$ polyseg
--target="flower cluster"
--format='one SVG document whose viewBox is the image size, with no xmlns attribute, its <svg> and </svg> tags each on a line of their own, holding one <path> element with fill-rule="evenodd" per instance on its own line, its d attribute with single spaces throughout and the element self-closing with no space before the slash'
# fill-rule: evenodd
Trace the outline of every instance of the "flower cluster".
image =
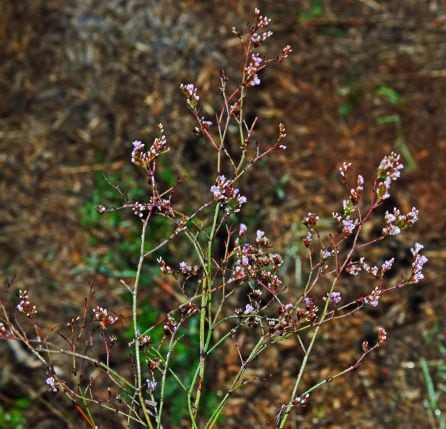
<svg viewBox="0 0 446 429">
<path fill-rule="evenodd" d="M 168 314 L 167 319 L 164 325 L 164 331 L 165 335 L 170 336 L 174 334 L 179 326 L 175 319 L 170 315 L 169 316 Z"/>
<path fill-rule="evenodd" d="M 310 212 L 303 218 L 302 223 L 310 230 L 308 230 L 306 235 L 303 240 L 304 244 L 307 248 L 310 246 L 314 233 L 315 232 L 313 227 L 317 225 L 317 222 L 320 220 L 319 216 L 313 213 Z"/>
<path fill-rule="evenodd" d="M 305 307 L 304 309 L 300 308 L 297 309 L 297 317 L 299 321 L 304 321 L 311 322 L 315 320 L 319 309 L 313 302 L 313 300 L 308 296 L 304 296 L 303 301 Z"/>
<path fill-rule="evenodd" d="M 286 129 L 285 125 L 283 123 L 279 123 L 279 134 L 276 143 L 274 147 L 275 150 L 279 150 L 282 151 L 287 149 L 287 146 L 282 143 L 282 142 L 286 137 L 287 136 Z"/>
<path fill-rule="evenodd" d="M 55 393 L 59 392 L 58 391 L 58 389 L 56 385 L 56 381 L 54 377 L 53 376 L 49 376 L 45 381 L 48 386 L 49 386 L 51 391 Z"/>
<path fill-rule="evenodd" d="M 378 306 L 382 291 L 381 290 L 377 285 L 372 292 L 367 296 L 364 299 L 364 303 L 368 304 L 374 307 Z"/>
<path fill-rule="evenodd" d="M 263 247 L 267 247 L 270 245 L 270 241 L 269 240 L 266 236 L 264 231 L 260 230 L 257 230 L 256 233 L 256 242 L 259 246 Z M 276 254 L 271 254 L 274 255 L 280 258 L 280 255 Z"/>
<path fill-rule="evenodd" d="M 249 292 L 248 295 L 249 303 L 245 305 L 245 309 L 239 308 L 235 310 L 235 314 L 239 317 L 241 322 L 244 322 L 248 324 L 248 326 L 258 326 L 260 319 L 258 316 L 258 312 L 261 306 L 262 292 L 260 289 L 256 289 Z"/>
<path fill-rule="evenodd" d="M 260 78 L 258 77 L 258 73 L 264 66 L 264 62 L 262 58 L 257 54 L 253 53 L 251 57 L 251 61 L 245 69 L 245 80 L 247 86 L 256 86 L 260 84 Z"/>
<path fill-rule="evenodd" d="M 162 257 L 158 257 L 157 261 L 163 274 L 172 274 L 172 268 L 169 266 L 167 264 Z"/>
<path fill-rule="evenodd" d="M 228 207 L 228 211 L 236 212 L 240 211 L 240 207 L 247 202 L 246 197 L 241 195 L 239 189 L 233 187 L 231 181 L 227 180 L 224 175 L 221 175 L 216 178 L 216 184 L 211 186 L 210 191 L 213 194 L 214 200 L 220 201 L 223 204 L 228 204 L 231 200 L 234 204 L 233 208 Z"/>
<path fill-rule="evenodd" d="M 402 163 L 400 163 L 400 155 L 393 152 L 391 154 L 384 157 L 380 163 L 377 172 L 376 195 L 378 203 L 390 197 L 390 192 L 389 194 L 390 186 L 392 181 L 396 181 L 400 176 L 400 172 L 404 167 Z"/>
<path fill-rule="evenodd" d="M 420 254 L 420 251 L 425 247 L 419 243 L 415 243 L 414 247 L 410 249 L 414 259 L 412 266 L 412 275 L 410 279 L 410 283 L 417 283 L 424 278 L 423 269 L 424 265 L 428 262 L 428 258 L 425 256 Z"/>
<path fill-rule="evenodd" d="M 372 276 L 376 278 L 383 278 L 385 273 L 389 271 L 392 267 L 395 259 L 393 258 L 386 260 L 382 263 L 381 267 L 376 266 L 370 266 L 363 256 L 356 262 L 351 262 L 346 268 L 347 273 L 357 276 L 362 270 Z"/>
<path fill-rule="evenodd" d="M 364 186 L 364 179 L 362 175 L 358 175 L 357 180 L 357 184 L 355 188 L 351 189 L 350 194 L 351 200 L 353 204 L 357 204 L 359 200 L 362 194 L 362 193 Z"/>
<path fill-rule="evenodd" d="M 402 230 L 413 225 L 418 219 L 418 211 L 414 206 L 406 215 L 402 215 L 399 209 L 395 208 L 393 210 L 393 214 L 386 211 L 385 216 L 385 226 L 382 232 L 384 236 L 391 236 L 399 234 Z"/>
<path fill-rule="evenodd" d="M 256 7 L 255 12 L 256 22 L 251 34 L 251 40 L 255 47 L 257 47 L 264 43 L 268 38 L 272 36 L 273 33 L 271 31 L 267 31 L 261 34 L 258 33 L 258 31 L 266 27 L 271 23 L 271 19 L 265 16 L 260 15 L 260 10 Z"/>
<path fill-rule="evenodd" d="M 265 253 L 263 249 L 269 245 L 269 240 L 263 231 L 258 230 L 256 234 L 256 245 L 252 245 L 247 243 L 240 245 L 237 240 L 235 250 L 236 260 L 233 272 L 233 276 L 232 280 L 244 280 L 253 279 L 259 285 L 274 293 L 280 288 L 282 282 L 278 275 L 279 268 L 283 263 L 281 256 L 276 253 Z"/>
<path fill-rule="evenodd" d="M 179 271 L 184 275 L 188 277 L 191 276 L 197 275 L 199 270 L 199 268 L 197 265 L 191 266 L 184 261 L 183 261 L 179 263 Z"/>
<path fill-rule="evenodd" d="M 351 167 L 352 163 L 343 162 L 341 166 L 340 166 L 338 170 L 340 175 L 343 182 L 345 182 L 345 175 L 348 169 Z"/>
<path fill-rule="evenodd" d="M 288 58 L 289 55 L 292 51 L 292 49 L 290 45 L 286 45 L 282 50 L 280 54 L 279 55 L 278 59 L 279 61 L 283 61 L 284 59 Z"/>
<path fill-rule="evenodd" d="M 306 226 L 308 227 L 315 226 L 319 220 L 320 219 L 319 216 L 313 213 L 309 212 L 303 219 L 302 223 Z"/>
<path fill-rule="evenodd" d="M 342 234 L 346 237 L 350 236 L 354 231 L 357 225 L 357 221 L 352 219 L 350 215 L 353 210 L 353 204 L 352 200 L 343 200 L 343 213 L 342 215 L 336 212 L 333 212 L 332 215 L 335 220 L 338 221 L 342 229 Z"/>
<path fill-rule="evenodd" d="M 190 84 L 181 84 L 180 87 L 186 99 L 187 106 L 192 110 L 196 110 L 198 104 L 199 98 L 199 97 L 197 93 L 197 88 L 193 85 L 195 84 L 188 83 Z"/>
<path fill-rule="evenodd" d="M 269 333 L 271 335 L 275 335 L 284 336 L 293 331 L 297 329 L 301 322 L 301 313 L 302 309 L 298 309 L 295 312 L 295 308 L 292 303 L 287 303 L 289 304 L 281 305 L 278 309 L 278 314 L 277 318 L 270 318 L 267 320 Z"/>
<path fill-rule="evenodd" d="M 137 216 L 141 219 L 143 219 L 147 216 L 149 212 L 154 211 L 164 214 L 172 214 L 173 210 L 172 205 L 170 198 L 164 199 L 165 198 L 150 197 L 149 202 L 145 203 L 135 202 L 132 206 L 132 210 L 136 216 Z"/>
<path fill-rule="evenodd" d="M 307 394 L 301 397 L 302 396 L 297 396 L 293 401 L 293 405 L 296 406 L 305 407 L 308 403 L 310 398 L 310 394 L 308 392 Z"/>
<path fill-rule="evenodd" d="M 352 219 L 351 216 L 359 202 L 364 188 L 364 179 L 362 175 L 358 175 L 356 184 L 355 188 L 350 188 L 350 198 L 343 200 L 342 204 L 343 208 L 342 214 L 335 212 L 332 213 L 333 218 L 339 222 L 342 229 L 342 234 L 346 237 L 350 236 L 354 231 L 357 225 L 357 221 Z M 349 163 L 343 163 L 339 170 L 341 176 L 341 180 L 346 184 L 345 174 L 351 164 Z"/>
<path fill-rule="evenodd" d="M 356 221 L 353 221 L 349 216 L 344 219 L 341 220 L 342 227 L 342 231 L 345 237 L 347 237 L 351 235 L 355 229 L 356 227 Z"/>
<path fill-rule="evenodd" d="M 339 303 L 342 299 L 342 297 L 341 293 L 337 291 L 333 291 L 330 295 L 330 297 L 329 298 L 331 303 L 335 304 Z M 323 300 L 326 301 L 328 296 L 325 296 L 324 298 L 323 296 Z"/>
<path fill-rule="evenodd" d="M 28 317 L 31 317 L 37 313 L 37 310 L 35 305 L 31 305 L 29 298 L 28 291 L 26 290 L 20 290 L 19 293 L 20 302 L 19 303 L 16 307 L 19 312 L 24 314 Z"/>
<path fill-rule="evenodd" d="M 99 321 L 100 323 L 101 328 L 104 330 L 111 326 L 112 325 L 117 322 L 118 318 L 117 316 L 113 316 L 108 313 L 108 310 L 102 307 L 98 306 L 96 306 L 92 311 L 94 320 Z"/>
<path fill-rule="evenodd" d="M 146 380 L 145 384 L 149 393 L 153 393 L 156 389 L 157 385 L 157 382 L 153 379 L 146 379 Z"/>
<path fill-rule="evenodd" d="M 159 124 L 159 135 L 154 141 L 148 151 L 144 151 L 145 145 L 140 141 L 133 141 L 133 149 L 132 153 L 131 158 L 132 163 L 138 166 L 149 169 L 152 162 L 159 156 L 169 151 L 170 149 L 167 143 L 166 137 L 164 133 L 164 129 L 162 124 Z"/>
</svg>

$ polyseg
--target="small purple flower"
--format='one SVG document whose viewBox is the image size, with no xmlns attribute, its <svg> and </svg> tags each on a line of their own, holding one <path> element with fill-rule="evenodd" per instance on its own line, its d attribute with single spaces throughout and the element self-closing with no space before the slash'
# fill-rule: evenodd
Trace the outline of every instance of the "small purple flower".
<svg viewBox="0 0 446 429">
<path fill-rule="evenodd" d="M 146 381 L 147 389 L 150 393 L 152 393 L 156 390 L 157 384 L 158 383 L 154 380 L 147 379 Z"/>
<path fill-rule="evenodd" d="M 313 303 L 312 299 L 310 297 L 306 296 L 303 298 L 304 304 L 308 307 L 310 307 Z"/>
<path fill-rule="evenodd" d="M 384 157 L 380 163 L 377 174 L 378 178 L 389 178 L 393 181 L 397 180 L 400 176 L 400 171 L 404 168 L 403 164 L 399 162 L 401 156 L 393 151 L 391 154 Z"/>
<path fill-rule="evenodd" d="M 244 235 L 247 231 L 247 227 L 246 224 L 242 223 L 241 223 L 239 227 L 239 234 L 240 236 Z"/>
<path fill-rule="evenodd" d="M 364 298 L 364 302 L 374 307 L 378 306 L 380 297 L 381 297 L 381 290 L 377 285 L 369 295 Z"/>
<path fill-rule="evenodd" d="M 263 59 L 258 54 L 254 53 L 253 55 L 252 53 L 252 61 L 255 66 L 258 67 L 263 63 Z"/>
<path fill-rule="evenodd" d="M 46 383 L 50 388 L 52 392 L 57 393 L 58 391 L 56 384 L 56 381 L 54 377 L 50 376 L 45 381 Z"/>
<path fill-rule="evenodd" d="M 413 283 L 417 283 L 424 279 L 423 269 L 425 264 L 428 262 L 428 258 L 425 256 L 420 254 L 420 251 L 425 247 L 419 243 L 415 243 L 414 247 L 410 249 L 413 256 L 414 256 L 414 260 L 412 264 L 412 275 L 410 281 Z"/>
<path fill-rule="evenodd" d="M 364 179 L 362 175 L 358 175 L 357 180 L 357 184 L 356 188 L 351 189 L 350 194 L 352 203 L 355 204 L 358 202 L 361 196 L 364 186 Z"/>
<path fill-rule="evenodd" d="M 352 234 L 355 229 L 355 225 L 354 221 L 352 221 L 350 217 L 346 217 L 348 218 L 344 219 L 341 221 L 342 225 L 342 229 L 344 236 L 348 236 Z"/>
<path fill-rule="evenodd" d="M 254 74 L 248 82 L 247 85 L 251 87 L 260 85 L 261 81 L 257 74 Z"/>
<path fill-rule="evenodd" d="M 251 304 L 247 303 L 245 307 L 244 314 L 249 314 L 253 313 L 255 309 L 254 308 Z"/>
<path fill-rule="evenodd" d="M 376 191 L 377 201 L 380 202 L 390 197 L 389 189 L 390 191 L 391 182 L 397 180 L 400 176 L 400 170 L 404 168 L 403 164 L 399 162 L 400 158 L 400 155 L 393 152 L 391 154 L 384 157 L 380 163 L 377 172 L 377 184 Z"/>
<path fill-rule="evenodd" d="M 322 257 L 323 259 L 327 259 L 332 256 L 334 252 L 332 251 L 334 250 L 324 249 L 322 252 Z"/>
<path fill-rule="evenodd" d="M 244 196 L 238 196 L 237 200 L 239 205 L 242 205 L 247 203 L 247 198 Z"/>
<path fill-rule="evenodd" d="M 333 291 L 330 296 L 330 302 L 334 303 L 335 304 L 339 303 L 342 299 L 341 293 L 337 291 Z M 326 301 L 326 299 L 328 298 L 324 297 L 323 300 Z"/>
<path fill-rule="evenodd" d="M 381 273 L 383 274 L 391 269 L 395 260 L 396 259 L 392 258 L 388 260 L 385 260 L 381 267 Z"/>
<path fill-rule="evenodd" d="M 183 91 L 184 93 L 187 98 L 188 104 L 192 106 L 192 105 L 196 104 L 199 100 L 199 96 L 197 94 L 197 89 L 194 85 L 194 84 L 189 83 L 191 84 L 181 84 L 180 87 Z"/>
<path fill-rule="evenodd" d="M 261 230 L 257 230 L 256 233 L 256 240 L 259 241 L 265 238 L 265 232 Z"/>
<path fill-rule="evenodd" d="M 20 302 L 18 303 L 16 307 L 19 312 L 24 314 L 29 318 L 33 318 L 31 317 L 37 313 L 37 311 L 36 306 L 31 304 L 29 300 L 28 290 L 20 290 L 19 293 Z"/>
<path fill-rule="evenodd" d="M 309 230 L 303 240 L 304 244 L 307 248 L 310 246 L 313 237 L 313 233 L 311 229 L 310 232 Z"/>
<path fill-rule="evenodd" d="M 214 195 L 214 199 L 220 199 L 220 198 L 222 195 L 221 191 L 219 187 L 215 185 L 212 185 L 210 189 L 211 193 Z"/>
<path fill-rule="evenodd" d="M 418 219 L 418 210 L 414 207 L 405 215 L 401 214 L 400 210 L 395 207 L 392 213 L 386 212 L 385 215 L 385 226 L 383 229 L 383 235 L 386 236 L 392 235 L 396 235 L 400 233 L 402 229 L 405 229 L 413 225 Z"/>
<path fill-rule="evenodd" d="M 144 148 L 144 144 L 140 141 L 136 140 L 137 141 L 133 141 L 132 143 L 134 150 L 140 150 Z"/>
<path fill-rule="evenodd" d="M 196 91 L 196 90 L 193 84 L 189 84 L 185 85 L 185 88 L 187 92 L 191 95 Z"/>
<path fill-rule="evenodd" d="M 260 246 L 265 247 L 269 245 L 270 244 L 269 240 L 266 236 L 264 231 L 260 230 L 257 230 L 256 233 L 256 243 Z"/>
<path fill-rule="evenodd" d="M 413 256 L 416 256 L 424 247 L 423 245 L 417 242 L 414 245 L 414 247 L 410 249 Z"/>
</svg>

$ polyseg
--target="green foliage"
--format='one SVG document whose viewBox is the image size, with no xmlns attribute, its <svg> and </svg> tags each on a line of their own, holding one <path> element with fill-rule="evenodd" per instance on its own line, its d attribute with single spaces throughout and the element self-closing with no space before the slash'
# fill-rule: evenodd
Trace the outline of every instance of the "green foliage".
<svg viewBox="0 0 446 429">
<path fill-rule="evenodd" d="M 310 4 L 310 7 L 306 10 L 301 12 L 298 16 L 300 20 L 308 20 L 321 17 L 324 13 L 324 5 L 323 0 L 312 0 Z"/>
<path fill-rule="evenodd" d="M 135 267 L 139 253 L 140 239 L 140 221 L 128 210 L 117 210 L 108 212 L 100 215 L 97 210 L 97 206 L 102 205 L 108 208 L 121 206 L 125 202 L 123 197 L 109 184 L 103 175 L 97 174 L 95 180 L 95 185 L 90 200 L 81 207 L 79 212 L 81 224 L 89 236 L 89 242 L 92 246 L 107 245 L 107 249 L 104 254 L 94 250 L 84 259 L 84 266 L 75 270 L 76 272 L 83 271 L 99 273 L 108 277 L 119 278 L 125 278 L 134 277 L 136 273 Z M 141 186 L 135 171 L 132 167 L 128 167 L 116 174 L 107 175 L 108 182 L 118 186 L 126 194 L 130 201 L 144 201 L 147 197 L 147 191 Z M 149 235 L 150 239 L 145 242 L 148 251 L 172 231 L 168 221 L 164 217 L 154 216 L 149 229 Z M 162 173 L 163 181 L 170 186 L 175 180 L 171 169 L 167 168 Z"/>
<path fill-rule="evenodd" d="M 338 111 L 339 116 L 343 119 L 347 119 L 350 115 L 355 107 L 359 102 L 362 97 L 362 92 L 361 88 L 357 85 L 358 77 L 357 73 L 353 72 L 349 78 L 347 84 L 340 86 L 337 90 L 338 94 L 342 96 L 344 99 L 343 103 L 339 106 Z"/>
<path fill-rule="evenodd" d="M 173 353 L 173 358 L 170 363 L 170 372 L 166 380 L 165 391 L 165 395 L 169 400 L 168 422 L 172 425 L 178 425 L 188 414 L 188 410 L 187 395 L 182 386 L 189 387 L 192 381 L 199 359 L 199 321 L 198 317 L 191 317 L 179 333 L 181 340 L 176 342 Z M 160 358 L 167 355 L 168 344 L 162 341 L 164 334 L 162 324 L 157 324 L 161 317 L 161 310 L 146 302 L 141 305 L 140 311 L 140 315 L 138 319 L 140 331 L 144 334 L 149 334 L 153 342 L 151 346 L 147 351 L 145 356 L 141 355 L 141 362 L 146 367 L 148 358 L 155 359 Z M 208 416 L 218 403 L 218 399 L 216 393 L 205 392 L 203 402 L 203 415 Z M 133 327 L 129 327 L 125 334 L 127 341 L 131 341 L 134 337 Z M 172 373 L 176 375 L 183 385 L 179 383 Z M 132 297 L 127 297 L 130 301 Z"/>
<path fill-rule="evenodd" d="M 427 395 L 425 402 L 425 406 L 430 412 L 436 427 L 439 429 L 446 429 L 446 417 L 440 408 L 442 402 L 440 399 L 442 394 L 446 393 L 446 347 L 442 340 L 439 321 L 434 326 L 432 330 L 424 335 L 424 340 L 427 346 L 433 346 L 438 359 L 430 362 L 423 356 L 418 359 L 426 389 Z"/>
<path fill-rule="evenodd" d="M 122 197 L 107 181 L 102 175 L 98 174 L 95 179 L 95 185 L 90 200 L 80 208 L 81 224 L 89 235 L 90 243 L 99 247 L 102 243 L 107 245 L 105 253 L 92 252 L 84 261 L 83 271 L 94 272 L 113 278 L 135 278 L 140 248 L 140 236 L 141 222 L 129 210 L 125 211 L 117 210 L 101 214 L 96 211 L 97 206 L 102 205 L 108 208 L 121 206 L 124 202 Z M 191 318 L 183 328 L 181 341 L 176 342 L 173 359 L 170 364 L 171 371 L 166 379 L 165 395 L 169 400 L 168 422 L 172 425 L 177 425 L 188 415 L 187 394 L 172 374 L 175 373 L 185 386 L 189 387 L 199 359 L 197 352 L 199 349 L 198 318 Z M 147 302 L 142 302 L 139 309 L 138 326 L 140 332 L 151 336 L 153 343 L 148 355 L 140 355 L 142 366 L 146 367 L 148 358 L 156 359 L 166 355 L 168 345 L 165 341 L 155 353 L 157 346 L 161 344 L 164 336 L 163 325 L 157 323 L 161 317 L 161 309 Z M 126 192 L 130 201 L 146 201 L 147 192 L 141 184 L 134 168 L 128 167 L 116 174 L 107 175 L 108 181 Z M 172 228 L 166 217 L 154 216 L 149 224 L 146 241 L 146 251 L 150 250 L 172 232 Z M 159 180 L 166 187 L 174 186 L 176 180 L 168 159 L 160 158 Z M 144 284 L 152 284 L 155 276 L 160 274 L 158 265 L 144 265 L 140 280 Z M 206 393 L 202 409 L 212 410 L 217 402 L 216 394 Z M 134 339 L 133 325 L 123 333 L 127 342 Z M 132 298 L 129 293 L 125 293 L 122 298 L 131 304 Z M 169 257 L 161 249 L 156 256 Z"/>
<path fill-rule="evenodd" d="M 16 400 L 13 405 L 11 409 L 7 410 L 0 404 L 0 429 L 24 429 L 27 427 L 27 423 L 23 413 L 30 406 L 30 402 L 28 398 L 23 397 Z"/>
</svg>

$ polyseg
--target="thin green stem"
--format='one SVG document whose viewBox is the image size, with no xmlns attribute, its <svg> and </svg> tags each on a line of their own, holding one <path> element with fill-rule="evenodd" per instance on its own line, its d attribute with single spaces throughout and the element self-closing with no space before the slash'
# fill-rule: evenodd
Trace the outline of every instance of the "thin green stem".
<svg viewBox="0 0 446 429">
<path fill-rule="evenodd" d="M 178 326 L 173 333 L 172 331 L 171 337 L 169 342 L 169 346 L 165 361 L 164 366 L 161 383 L 160 394 L 160 401 L 157 416 L 157 429 L 161 429 L 161 420 L 163 409 L 165 397 L 166 378 L 169 367 L 170 359 L 173 349 L 174 345 L 174 341 L 175 335 L 178 329 Z"/>
<path fill-rule="evenodd" d="M 135 355 L 136 377 L 136 388 L 141 408 L 146 422 L 149 428 L 153 428 L 152 422 L 147 409 L 142 391 L 142 374 L 140 356 L 140 334 L 138 326 L 137 303 L 138 305 L 138 291 L 144 259 L 144 252 L 146 232 L 150 217 L 150 213 L 144 220 L 141 235 L 140 255 L 132 295 L 132 313 L 134 333 L 134 347 Z"/>
<path fill-rule="evenodd" d="M 194 416 L 197 416 L 199 406 L 201 398 L 202 386 L 204 378 L 207 354 L 213 331 L 212 322 L 212 249 L 218 221 L 218 217 L 220 206 L 217 202 L 214 213 L 213 222 L 208 241 L 207 256 L 207 264 L 205 272 L 203 276 L 202 294 L 200 314 L 200 326 L 199 330 L 200 342 L 200 353 L 198 369 L 198 377 L 194 377 L 194 385 L 197 381 L 196 395 L 194 403 Z M 208 328 L 206 334 L 206 318 L 208 321 Z"/>
</svg>

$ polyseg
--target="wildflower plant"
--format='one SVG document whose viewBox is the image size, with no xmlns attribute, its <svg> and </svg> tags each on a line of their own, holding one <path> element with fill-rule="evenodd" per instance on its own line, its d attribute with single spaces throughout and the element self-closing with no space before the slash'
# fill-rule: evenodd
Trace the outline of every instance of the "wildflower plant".
<svg viewBox="0 0 446 429">
<path fill-rule="evenodd" d="M 213 119 L 201 113 L 199 89 L 192 82 L 180 85 L 186 105 L 196 122 L 195 132 L 205 138 L 215 158 L 215 176 L 207 178 L 209 192 L 197 208 L 186 214 L 173 205 L 176 186 L 163 190 L 158 180 L 159 158 L 167 155 L 170 149 L 164 128 L 160 124 L 157 136 L 150 145 L 137 141 L 132 142 L 130 161 L 145 173 L 149 195 L 144 201 L 132 201 L 117 187 L 124 200 L 120 207 L 97 207 L 100 214 L 126 209 L 138 218 L 141 226 L 139 257 L 133 282 L 120 281 L 131 295 L 132 340 L 126 345 L 132 369 L 131 374 L 119 373 L 112 365 L 110 357 L 121 339 L 118 335 L 122 325 L 122 316 L 100 305 L 93 306 L 93 291 L 86 299 L 81 314 L 67 323 L 66 332 L 59 332 L 65 346 L 53 340 L 54 334 L 45 332 L 37 320 L 38 311 L 27 291 L 19 291 L 17 308 L 11 316 L 4 304 L 0 333 L 1 338 L 21 341 L 41 363 L 46 372 L 42 379 L 52 394 L 65 394 L 75 405 L 80 417 L 92 427 L 98 427 L 94 410 L 99 406 L 115 413 L 124 425 L 136 424 L 142 427 L 160 428 L 165 424 L 170 403 L 168 380 L 177 384 L 186 400 L 190 427 L 211 429 L 216 426 L 232 396 L 247 383 L 247 372 L 263 352 L 290 337 L 295 337 L 302 357 L 288 400 L 278 407 L 275 427 L 284 429 L 292 411 L 305 405 L 316 390 L 325 384 L 359 367 L 369 354 L 384 345 L 388 335 L 383 327 L 378 327 L 376 344 L 362 343 L 362 353 L 352 365 L 312 385 L 303 385 L 303 375 L 321 332 L 327 324 L 349 317 L 368 306 L 377 307 L 383 295 L 423 279 L 423 267 L 427 261 L 418 242 L 412 249 L 413 261 L 410 273 L 389 285 L 386 274 L 396 262 L 393 257 L 377 266 L 364 258 L 363 250 L 399 233 L 417 222 L 418 212 L 415 208 L 403 215 L 397 207 L 384 215 L 381 233 L 369 240 L 363 239 L 362 229 L 389 196 L 392 183 L 398 179 L 403 168 L 398 154 L 392 153 L 382 160 L 369 190 L 362 174 L 350 181 L 348 162 L 339 167 L 340 179 L 347 191 L 339 212 L 333 212 L 334 230 L 328 236 L 319 229 L 319 215 L 310 212 L 302 219 L 307 231 L 302 240 L 308 253 L 309 275 L 303 290 L 299 290 L 280 276 L 282 257 L 272 249 L 272 242 L 261 229 L 253 231 L 242 222 L 244 205 L 249 203 L 239 187 L 240 179 L 262 159 L 286 149 L 286 126 L 280 122 L 276 141 L 271 143 L 255 142 L 253 137 L 258 118 L 248 122 L 245 115 L 246 98 L 261 82 L 261 71 L 272 63 L 284 61 L 293 50 L 288 45 L 274 58 L 264 57 L 258 50 L 272 34 L 267 28 L 270 21 L 256 9 L 253 23 L 245 33 L 232 29 L 240 41 L 243 53 L 240 82 L 232 86 L 222 71 L 220 75 L 221 108 Z M 168 312 L 151 327 L 141 326 L 141 290 L 156 287 L 142 283 L 142 271 L 146 264 L 158 264 L 161 274 L 174 283 L 176 302 Z M 239 356 L 238 369 L 211 410 L 205 410 L 204 393 L 212 390 L 210 366 L 217 355 L 228 343 L 236 347 Z M 190 323 L 197 323 L 197 360 L 191 378 L 185 379 L 174 370 L 176 351 L 185 340 L 185 331 Z M 146 245 L 149 225 L 156 216 L 164 217 L 172 226 L 172 232 L 149 250 Z M 167 244 L 182 238 L 187 241 L 191 251 L 187 259 L 170 265 L 160 254 Z M 88 363 L 100 371 L 108 392 L 108 400 L 97 394 L 101 388 L 87 369 Z M 69 356 L 72 364 L 72 378 L 57 370 L 56 360 L 62 355 Z M 366 289 L 344 293 L 356 275 L 364 275 L 368 280 Z M 237 338 L 248 331 L 254 340 L 250 346 L 240 347 Z M 238 141 L 238 151 L 230 150 L 228 141 L 234 128 Z M 16 315 L 30 320 L 34 334 L 30 333 Z M 153 335 L 161 325 L 162 336 Z"/>
</svg>

